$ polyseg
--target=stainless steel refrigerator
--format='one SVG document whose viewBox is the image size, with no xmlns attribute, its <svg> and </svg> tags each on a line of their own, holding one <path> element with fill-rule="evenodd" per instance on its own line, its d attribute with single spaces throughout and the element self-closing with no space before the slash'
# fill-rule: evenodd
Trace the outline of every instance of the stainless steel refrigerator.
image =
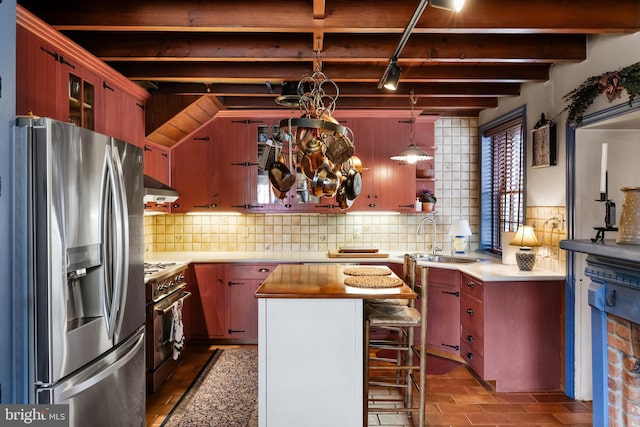
<svg viewBox="0 0 640 427">
<path fill-rule="evenodd" d="M 69 404 L 70 426 L 145 426 L 145 367 L 144 324 L 145 318 L 143 264 L 143 175 L 141 150 L 134 146 L 71 124 L 48 119 L 18 118 L 16 122 L 17 167 L 25 169 L 25 186 L 17 191 L 18 206 L 22 206 L 26 216 L 25 263 L 28 294 L 29 399 L 31 403 L 50 404 Z"/>
</svg>

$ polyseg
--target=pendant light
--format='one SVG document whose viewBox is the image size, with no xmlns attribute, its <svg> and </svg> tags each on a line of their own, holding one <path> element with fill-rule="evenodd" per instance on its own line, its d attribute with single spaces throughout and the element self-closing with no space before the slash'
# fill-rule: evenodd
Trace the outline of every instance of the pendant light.
<svg viewBox="0 0 640 427">
<path fill-rule="evenodd" d="M 410 135 L 410 144 L 398 154 L 390 157 L 391 160 L 403 162 L 410 164 L 414 164 L 420 161 L 425 161 L 432 160 L 433 156 L 430 155 L 416 146 L 414 143 L 414 107 L 417 102 L 417 97 L 414 96 L 414 91 L 412 88 L 410 95 L 411 115 L 410 124 L 411 128 Z"/>
</svg>

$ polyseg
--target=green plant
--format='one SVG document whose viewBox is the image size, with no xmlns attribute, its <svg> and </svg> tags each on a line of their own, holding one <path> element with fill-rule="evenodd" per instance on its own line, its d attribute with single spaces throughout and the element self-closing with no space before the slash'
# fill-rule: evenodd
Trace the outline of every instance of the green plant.
<svg viewBox="0 0 640 427">
<path fill-rule="evenodd" d="M 569 101 L 569 105 L 562 111 L 569 111 L 568 118 L 568 122 L 574 122 L 579 125 L 585 112 L 594 101 L 598 95 L 605 93 L 610 102 L 621 96 L 622 89 L 626 90 L 629 96 L 629 104 L 631 104 L 640 93 L 640 62 L 628 66 L 617 71 L 608 72 L 598 76 L 592 76 L 579 86 L 562 97 L 563 99 Z"/>
<path fill-rule="evenodd" d="M 419 193 L 419 197 L 421 202 L 430 203 L 436 203 L 437 200 L 433 193 L 430 189 L 424 189 Z"/>
</svg>

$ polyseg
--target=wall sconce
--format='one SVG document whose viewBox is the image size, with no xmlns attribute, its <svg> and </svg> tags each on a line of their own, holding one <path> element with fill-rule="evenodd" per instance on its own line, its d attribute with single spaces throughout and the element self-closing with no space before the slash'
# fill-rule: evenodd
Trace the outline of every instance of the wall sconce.
<svg viewBox="0 0 640 427">
<path fill-rule="evenodd" d="M 516 253 L 516 262 L 520 271 L 531 271 L 535 263 L 535 253 L 531 251 L 531 247 L 536 247 L 541 246 L 535 235 L 533 227 L 525 225 L 520 225 L 515 237 L 510 243 L 511 245 L 520 247 L 520 251 Z"/>
</svg>

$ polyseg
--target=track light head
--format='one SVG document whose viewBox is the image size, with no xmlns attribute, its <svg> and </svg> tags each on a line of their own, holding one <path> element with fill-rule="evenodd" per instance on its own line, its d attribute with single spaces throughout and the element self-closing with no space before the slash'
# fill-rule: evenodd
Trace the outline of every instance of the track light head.
<svg viewBox="0 0 640 427">
<path fill-rule="evenodd" d="M 398 66 L 395 61 L 390 63 L 389 70 L 386 76 L 383 86 L 387 89 L 392 90 L 396 90 L 402 73 L 402 68 Z"/>
<path fill-rule="evenodd" d="M 459 12 L 464 6 L 465 0 L 429 0 L 429 4 L 434 7 L 444 9 L 451 11 Z"/>
</svg>

